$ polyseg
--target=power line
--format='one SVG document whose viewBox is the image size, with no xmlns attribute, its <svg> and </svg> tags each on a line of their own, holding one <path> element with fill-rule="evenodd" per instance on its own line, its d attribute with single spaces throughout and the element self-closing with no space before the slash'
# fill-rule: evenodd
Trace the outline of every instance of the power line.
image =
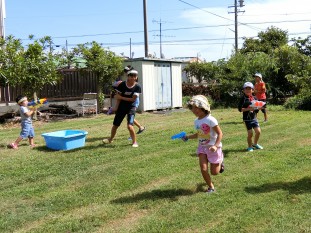
<svg viewBox="0 0 311 233">
<path fill-rule="evenodd" d="M 204 9 L 191 4 L 182 0 L 177 0 L 179 1 L 194 8 L 195 8 L 210 14 L 221 18 L 226 20 L 233 21 L 233 20 L 219 15 L 212 12 L 208 11 Z"/>
<path fill-rule="evenodd" d="M 142 33 L 145 31 L 127 31 L 123 32 L 116 32 L 108 33 L 88 34 L 77 35 L 57 36 L 52 36 L 53 39 L 75 38 L 82 37 L 86 37 L 103 36 L 116 35 L 135 34 Z M 174 31 L 185 30 L 200 29 L 212 27 L 225 27 L 232 26 L 235 24 L 221 24 L 217 25 L 208 25 L 202 26 L 184 27 L 174 28 L 162 29 L 162 31 Z M 272 21 L 249 23 L 243 23 L 244 26 L 246 24 L 251 25 L 272 24 L 283 23 L 288 23 L 307 22 L 311 22 L 311 18 L 310 20 L 292 20 L 276 21 Z M 147 32 L 157 32 L 160 30 L 150 30 Z M 20 39 L 23 40 L 29 40 L 29 38 L 25 39 Z"/>
</svg>

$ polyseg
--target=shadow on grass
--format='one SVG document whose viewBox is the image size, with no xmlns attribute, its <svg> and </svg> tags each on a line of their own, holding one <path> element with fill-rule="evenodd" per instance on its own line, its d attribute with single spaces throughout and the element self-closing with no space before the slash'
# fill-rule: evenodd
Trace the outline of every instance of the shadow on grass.
<svg viewBox="0 0 311 233">
<path fill-rule="evenodd" d="M 137 194 L 135 195 L 122 197 L 111 201 L 113 203 L 122 204 L 126 203 L 131 204 L 129 203 L 134 203 L 146 200 L 148 200 L 169 199 L 173 201 L 177 201 L 178 197 L 185 196 L 193 195 L 194 193 L 193 191 L 185 189 L 170 189 L 166 190 L 154 190 Z"/>
<path fill-rule="evenodd" d="M 254 150 L 254 152 L 247 152 L 246 147 L 244 150 L 244 148 L 242 149 L 229 149 L 223 150 L 224 156 L 225 157 L 230 157 L 228 156 L 232 153 L 244 153 L 246 155 L 250 155 L 250 153 L 255 153 L 256 151 L 256 150 Z M 258 151 L 262 151 L 261 150 L 257 150 Z"/>
<path fill-rule="evenodd" d="M 97 142 L 97 141 L 101 143 L 103 142 L 101 141 L 105 138 L 108 138 L 108 136 L 105 137 L 105 136 L 101 137 L 92 137 L 86 138 L 86 142 Z"/>
<path fill-rule="evenodd" d="M 96 137 L 86 138 L 86 141 L 84 142 L 89 143 L 98 142 L 98 143 L 103 145 L 103 144 L 102 140 L 105 139 L 109 138 L 109 136 L 105 136 L 101 137 Z M 121 141 L 121 140 L 126 141 L 132 141 L 130 140 L 121 138 L 117 138 L 116 140 Z M 127 137 L 129 137 L 128 135 Z"/>
<path fill-rule="evenodd" d="M 32 149 L 35 150 L 36 150 L 48 153 L 55 153 L 57 151 L 61 151 L 63 153 L 72 153 L 74 151 L 82 150 L 86 148 L 82 147 L 80 147 L 68 150 L 57 150 L 51 149 L 46 146 L 38 146 Z"/>
<path fill-rule="evenodd" d="M 32 149 L 45 152 L 54 152 L 55 150 L 50 149 L 46 146 L 38 146 Z"/>
<path fill-rule="evenodd" d="M 243 121 L 233 121 L 229 122 L 221 122 L 220 125 L 236 125 L 243 124 Z"/>
<path fill-rule="evenodd" d="M 33 149 L 36 150 L 46 152 L 50 152 L 61 151 L 64 153 L 70 153 L 74 151 L 84 150 L 89 151 L 99 148 L 112 148 L 112 149 L 116 148 L 116 144 L 112 143 L 108 144 L 103 144 L 102 139 L 100 140 L 95 140 L 93 141 L 98 141 L 98 144 L 92 144 L 90 145 L 87 143 L 91 141 L 86 141 L 86 145 L 72 149 L 66 150 L 54 150 L 49 148 L 45 145 L 46 146 L 38 146 Z M 129 143 L 125 143 L 121 145 L 119 144 L 118 143 L 118 148 L 125 147 L 129 147 L 132 145 Z"/>
<path fill-rule="evenodd" d="M 290 182 L 283 182 L 269 183 L 258 186 L 250 186 L 245 188 L 245 191 L 252 194 L 255 194 L 267 192 L 271 192 L 282 189 L 287 191 L 292 194 L 298 194 L 307 193 L 307 192 L 311 193 L 311 177 L 305 177 L 301 179 L 296 181 Z"/>
<path fill-rule="evenodd" d="M 206 183 L 199 183 L 201 184 L 197 184 L 196 191 L 197 192 L 206 192 L 207 188 L 205 187 L 207 187 Z"/>
</svg>

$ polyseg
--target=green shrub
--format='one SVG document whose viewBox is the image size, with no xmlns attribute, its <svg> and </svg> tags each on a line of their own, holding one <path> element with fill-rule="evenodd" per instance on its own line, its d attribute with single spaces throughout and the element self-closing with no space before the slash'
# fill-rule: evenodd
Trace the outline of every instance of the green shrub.
<svg viewBox="0 0 311 233">
<path fill-rule="evenodd" d="M 288 109 L 305 110 L 311 110 L 311 93 L 304 93 L 299 94 L 286 100 L 284 107 Z"/>
<path fill-rule="evenodd" d="M 192 84 L 184 83 L 182 85 L 182 90 L 183 96 L 188 96 L 201 95 L 208 96 L 212 95 L 212 92 L 209 86 L 208 85 L 204 85 L 200 84 L 196 85 Z"/>
</svg>

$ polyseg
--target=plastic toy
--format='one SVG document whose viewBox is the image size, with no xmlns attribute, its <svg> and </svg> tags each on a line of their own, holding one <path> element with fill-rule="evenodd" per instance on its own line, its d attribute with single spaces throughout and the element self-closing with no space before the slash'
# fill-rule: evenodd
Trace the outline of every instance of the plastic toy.
<svg viewBox="0 0 311 233">
<path fill-rule="evenodd" d="M 176 139 L 182 139 L 186 136 L 186 132 L 183 131 L 179 133 L 172 136 L 171 139 L 175 140 Z"/>
<path fill-rule="evenodd" d="M 28 104 L 28 106 L 33 107 L 33 106 L 37 106 L 45 104 L 49 103 L 48 102 L 46 98 L 39 99 L 39 98 L 36 100 L 30 101 Z"/>
<path fill-rule="evenodd" d="M 250 102 L 252 102 L 253 103 L 249 106 L 251 107 L 259 109 L 257 108 L 263 108 L 266 104 L 266 102 L 254 100 Z"/>
</svg>

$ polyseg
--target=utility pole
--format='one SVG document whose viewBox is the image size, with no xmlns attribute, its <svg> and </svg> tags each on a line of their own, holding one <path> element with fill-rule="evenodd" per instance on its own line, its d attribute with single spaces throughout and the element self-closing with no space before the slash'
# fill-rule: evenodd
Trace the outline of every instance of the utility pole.
<svg viewBox="0 0 311 233">
<path fill-rule="evenodd" d="M 148 36 L 147 21 L 147 0 L 143 0 L 143 4 L 144 20 L 144 36 L 145 52 L 145 57 L 148 57 Z"/>
<path fill-rule="evenodd" d="M 162 25 L 163 23 L 167 23 L 168 22 L 163 22 L 160 18 L 160 21 L 154 20 L 151 21 L 154 23 L 158 23 L 160 27 L 159 35 L 153 35 L 155 36 L 159 36 L 160 38 L 160 58 L 165 58 L 163 53 L 162 50 L 162 36 L 163 38 L 162 31 Z"/>
<path fill-rule="evenodd" d="M 68 50 L 68 43 L 67 38 L 65 44 L 66 56 L 67 60 L 68 64 L 67 63 L 67 68 L 70 69 L 69 53 Z"/>
<path fill-rule="evenodd" d="M 160 34 L 159 35 L 155 35 L 155 36 L 159 36 L 160 40 L 160 58 L 163 58 L 162 47 L 162 21 L 160 18 L 160 21 L 153 20 L 152 22 L 154 23 L 158 23 L 160 27 L 160 31 L 159 32 Z"/>
<path fill-rule="evenodd" d="M 4 19 L 6 18 L 5 5 L 5 0 L 0 0 L 0 36 L 1 38 L 5 38 L 5 32 Z"/>
<path fill-rule="evenodd" d="M 232 7 L 234 7 L 234 12 L 228 12 L 230 13 L 234 13 L 235 15 L 235 51 L 237 54 L 238 48 L 238 13 L 242 12 L 246 12 L 244 11 L 240 11 L 238 8 L 237 2 L 238 0 L 234 0 L 235 2 L 234 1 L 234 6 L 229 6 L 229 8 Z M 239 0 L 239 7 L 242 8 L 244 5 L 244 0 Z"/>
<path fill-rule="evenodd" d="M 132 47 L 131 49 L 132 45 L 131 38 L 130 39 L 130 57 L 132 60 Z"/>
</svg>

